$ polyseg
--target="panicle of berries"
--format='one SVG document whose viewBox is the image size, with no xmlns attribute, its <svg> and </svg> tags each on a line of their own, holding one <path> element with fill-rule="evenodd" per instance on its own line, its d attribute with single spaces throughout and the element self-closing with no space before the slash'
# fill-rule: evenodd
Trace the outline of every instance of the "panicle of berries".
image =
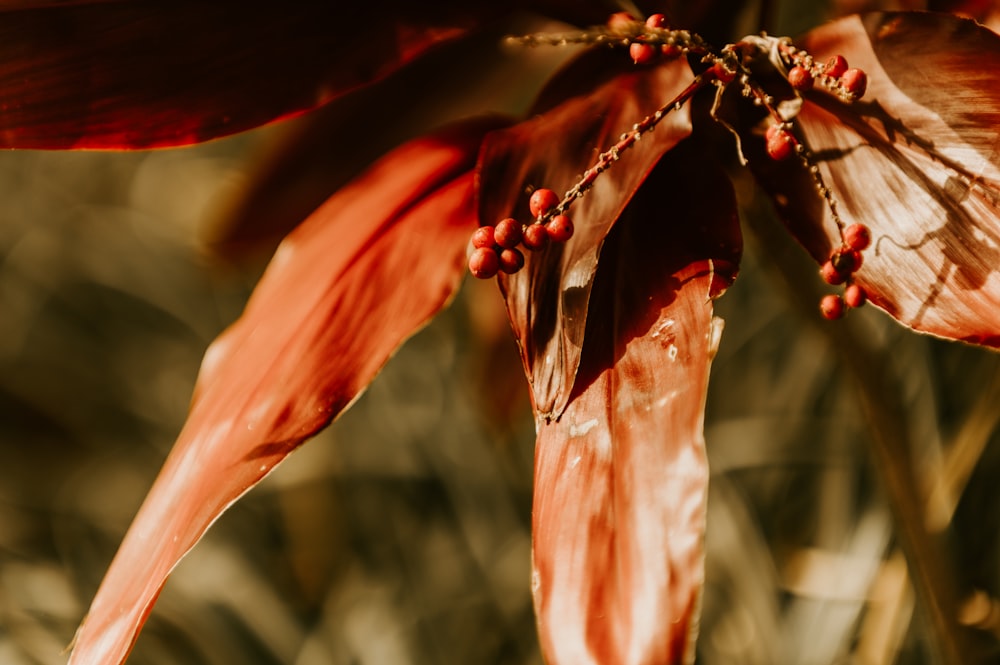
<svg viewBox="0 0 1000 665">
<path fill-rule="evenodd" d="M 778 43 L 778 53 L 782 67 L 786 72 L 786 77 L 793 89 L 806 92 L 817 84 L 836 94 L 845 101 L 852 102 L 864 97 L 867 87 L 867 75 L 863 70 L 849 67 L 847 60 L 841 55 L 835 55 L 822 64 L 816 61 L 809 53 L 794 46 L 787 39 L 780 39 Z"/>
<path fill-rule="evenodd" d="M 841 230 L 842 244 L 832 251 L 828 259 L 820 269 L 820 275 L 825 282 L 832 285 L 847 284 L 843 297 L 836 295 L 825 295 L 820 303 L 820 309 L 823 316 L 828 319 L 839 319 L 845 314 L 848 308 L 857 308 L 863 306 L 867 300 L 867 295 L 863 289 L 853 281 L 853 276 L 863 265 L 863 251 L 871 245 L 871 231 L 865 224 L 854 223 Z"/>
<path fill-rule="evenodd" d="M 572 220 L 562 212 L 562 201 L 554 191 L 544 188 L 534 190 L 529 200 L 529 210 L 535 218 L 531 223 L 525 225 L 513 218 L 506 218 L 491 226 L 481 226 L 471 236 L 472 251 L 469 256 L 468 267 L 473 276 L 482 279 L 489 279 L 501 272 L 508 274 L 515 274 L 525 266 L 525 256 L 519 245 L 530 251 L 540 251 L 552 243 L 564 243 L 572 237 L 574 229 Z"/>
</svg>

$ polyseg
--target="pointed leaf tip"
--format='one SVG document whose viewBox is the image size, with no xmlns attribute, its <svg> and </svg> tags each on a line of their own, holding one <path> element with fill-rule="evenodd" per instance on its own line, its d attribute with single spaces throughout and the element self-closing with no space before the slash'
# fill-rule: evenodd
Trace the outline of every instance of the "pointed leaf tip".
<svg viewBox="0 0 1000 665">
<path fill-rule="evenodd" d="M 168 574 L 230 504 L 264 477 L 297 446 L 327 424 L 364 389 L 397 346 L 448 302 L 464 274 L 464 252 L 474 221 L 472 169 L 482 134 L 495 125 L 481 121 L 438 136 L 416 140 L 394 151 L 336 195 L 291 234 L 277 252 L 242 315 L 207 351 L 188 421 L 119 550 L 80 629 L 70 661 L 74 665 L 113 665 L 124 661 Z M 412 275 L 419 275 L 419 286 L 413 286 Z"/>
<path fill-rule="evenodd" d="M 479 162 L 481 223 L 492 224 L 506 216 L 529 222 L 528 193 L 537 188 L 548 188 L 562 196 L 595 161 L 597 155 L 615 145 L 623 134 L 687 87 L 694 75 L 681 59 L 658 67 L 636 69 L 620 51 L 588 51 L 553 78 L 536 103 L 535 117 L 508 130 L 495 133 L 487 139 Z M 528 256 L 524 270 L 500 279 L 537 408 L 548 417 L 557 418 L 566 406 L 579 362 L 581 340 L 600 244 L 622 210 L 659 158 L 690 133 L 689 113 L 686 106 L 669 114 L 595 181 L 592 189 L 569 209 L 576 230 L 568 242 Z"/>
</svg>

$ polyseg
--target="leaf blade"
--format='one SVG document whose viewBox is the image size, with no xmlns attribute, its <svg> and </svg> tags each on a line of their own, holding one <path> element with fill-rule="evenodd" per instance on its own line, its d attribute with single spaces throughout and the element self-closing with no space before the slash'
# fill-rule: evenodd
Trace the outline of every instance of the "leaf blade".
<svg viewBox="0 0 1000 665">
<path fill-rule="evenodd" d="M 796 120 L 826 182 L 831 187 L 844 223 L 862 222 L 872 229 L 874 243 L 856 277 L 872 301 L 906 326 L 929 334 L 996 347 L 1000 345 L 1000 276 L 995 267 L 1000 257 L 1000 143 L 995 132 L 1000 120 L 1000 99 L 990 74 L 1000 67 L 1000 37 L 970 21 L 932 13 L 885 13 L 844 19 L 810 33 L 802 42 L 818 60 L 838 52 L 869 74 L 869 89 L 863 101 L 849 106 L 819 92 L 811 94 Z M 824 261 L 841 241 L 829 211 L 811 191 L 815 188 L 797 166 L 768 165 L 758 142 L 751 168 L 777 201 L 779 215 L 819 263 Z"/>
<path fill-rule="evenodd" d="M 292 233 L 277 253 L 242 315 L 207 351 L 187 424 L 122 544 L 81 627 L 70 662 L 76 665 L 121 663 L 127 655 L 168 574 L 219 515 L 307 438 L 323 428 L 358 396 L 398 345 L 447 303 L 464 273 L 464 252 L 474 221 L 472 167 L 481 136 L 493 124 L 471 123 L 449 133 L 416 140 L 396 150 L 339 193 Z M 421 275 L 421 289 L 413 289 L 400 276 L 413 269 Z"/>
<path fill-rule="evenodd" d="M 733 277 L 741 246 L 733 192 L 724 174 L 702 156 L 698 143 L 689 139 L 670 152 L 645 184 L 607 238 L 595 283 L 580 368 L 568 407 L 557 421 L 537 415 L 536 480 L 533 526 L 533 587 L 543 650 L 552 665 L 624 663 L 646 665 L 692 662 L 703 573 L 702 543 L 708 473 L 704 450 L 703 415 L 709 368 L 721 328 L 712 313 L 712 296 Z M 664 214 L 662 200 L 672 201 L 671 215 Z"/>
<path fill-rule="evenodd" d="M 4 12 L 0 28 L 0 146 L 10 148 L 53 149 L 140 149 L 191 144 L 228 135 L 317 107 L 336 96 L 388 73 L 438 42 L 458 35 L 475 25 L 486 10 L 418 13 L 401 2 L 396 12 L 364 4 L 345 7 L 335 3 L 297 3 L 282 7 L 250 3 L 135 3 L 113 0 L 105 2 L 77 2 L 26 8 L 19 3 Z M 381 25 L 379 30 L 358 30 L 363 25 Z"/>
<path fill-rule="evenodd" d="M 557 75 L 542 94 L 536 108 L 537 116 L 506 131 L 494 133 L 485 142 L 480 161 L 480 223 L 493 224 L 508 215 L 529 222 L 526 192 L 535 187 L 546 187 L 560 193 L 571 188 L 600 153 L 617 143 L 621 134 L 681 92 L 693 78 L 686 63 L 679 61 L 648 69 L 635 69 L 619 51 L 590 51 Z M 601 241 L 658 159 L 691 132 L 687 106 L 671 114 L 595 182 L 593 189 L 569 210 L 576 229 L 568 244 L 529 254 L 524 269 L 513 276 L 502 276 L 501 282 L 537 409 L 548 417 L 558 417 L 566 405 L 578 366 L 589 297 Z"/>
</svg>

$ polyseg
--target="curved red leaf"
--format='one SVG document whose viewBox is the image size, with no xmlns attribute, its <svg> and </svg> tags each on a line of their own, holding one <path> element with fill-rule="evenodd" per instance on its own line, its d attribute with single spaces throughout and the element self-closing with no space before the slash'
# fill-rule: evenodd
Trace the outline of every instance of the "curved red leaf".
<svg viewBox="0 0 1000 665">
<path fill-rule="evenodd" d="M 971 21 L 930 13 L 885 13 L 844 19 L 810 33 L 801 43 L 819 60 L 840 52 L 869 75 L 869 87 L 863 101 L 848 105 L 822 92 L 811 93 L 795 121 L 835 198 L 844 223 L 861 222 L 871 227 L 875 245 L 866 252 L 857 280 L 874 302 L 911 328 L 937 335 L 1000 347 L 1000 148 L 1000 94 L 995 79 L 1000 67 L 1000 37 Z M 841 241 L 829 210 L 815 194 L 815 185 L 797 164 L 775 165 L 763 156 L 761 140 L 748 144 L 757 154 L 750 164 L 775 196 L 780 214 L 818 261 L 823 262 Z"/>
<path fill-rule="evenodd" d="M 559 74 L 542 94 L 540 116 L 487 137 L 479 163 L 480 223 L 493 224 L 508 215 L 528 221 L 528 191 L 543 186 L 559 192 L 568 191 L 602 151 L 617 143 L 621 134 L 681 92 L 694 78 L 685 62 L 675 61 L 653 68 L 632 67 L 625 52 L 601 50 L 587 52 Z M 569 209 L 577 231 L 568 243 L 528 256 L 524 270 L 501 280 L 538 412 L 548 417 L 558 416 L 566 406 L 577 369 L 590 292 L 601 242 L 631 197 L 658 159 L 691 131 L 686 106 L 668 116 L 596 181 L 592 190 Z"/>
<path fill-rule="evenodd" d="M 212 523 L 229 506 L 307 438 L 325 426 L 364 389 L 397 346 L 450 300 L 464 272 L 465 250 L 474 221 L 472 167 L 480 139 L 487 128 L 481 121 L 448 134 L 414 141 L 386 156 L 355 182 L 338 193 L 290 235 L 280 247 L 239 320 L 219 337 L 206 353 L 187 424 L 121 546 L 79 632 L 71 662 L 75 665 L 106 665 L 123 662 L 167 575 Z"/>
<path fill-rule="evenodd" d="M 701 157 L 703 146 L 690 139 L 668 153 L 607 237 L 594 285 L 580 370 L 568 406 L 558 421 L 538 415 L 534 515 L 533 586 L 543 651 L 551 665 L 666 665 L 692 662 L 703 570 L 703 538 L 708 474 L 702 429 L 709 368 L 721 327 L 711 314 L 717 266 L 724 267 L 728 282 L 739 259 L 741 244 L 733 190 L 722 171 Z"/>
<path fill-rule="evenodd" d="M 448 2 L 429 6 L 409 3 L 263 3 L 135 2 L 118 1 L 0 6 L 0 90 L 0 146 L 13 148 L 88 149 L 148 148 L 194 143 L 234 133 L 317 106 L 342 93 L 390 72 L 439 41 L 455 36 L 497 10 L 488 5 Z"/>
</svg>

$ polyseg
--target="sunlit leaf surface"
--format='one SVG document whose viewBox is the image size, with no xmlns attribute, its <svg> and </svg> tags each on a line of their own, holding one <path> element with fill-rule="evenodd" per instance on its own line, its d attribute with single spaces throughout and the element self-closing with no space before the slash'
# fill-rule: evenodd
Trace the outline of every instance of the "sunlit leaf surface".
<svg viewBox="0 0 1000 665">
<path fill-rule="evenodd" d="M 81 628 L 71 662 L 77 665 L 104 665 L 121 662 L 126 656 L 167 575 L 219 515 L 301 443 L 332 420 L 364 389 L 397 346 L 450 300 L 464 271 L 464 252 L 474 218 L 471 166 L 485 126 L 479 122 L 444 135 L 416 140 L 394 151 L 351 185 L 340 191 L 284 241 L 262 278 L 242 317 L 209 348 L 204 360 L 188 422 L 123 543 Z"/>
<path fill-rule="evenodd" d="M 712 317 L 712 296 L 733 278 L 741 247 L 732 189 L 723 173 L 700 158 L 700 145 L 690 138 L 668 154 L 609 234 L 601 254 L 592 294 L 579 371 L 567 409 L 557 421 L 537 415 L 533 582 L 543 650 L 552 665 L 618 664 L 654 665 L 691 662 L 703 576 L 703 542 L 707 477 L 702 424 L 709 369 L 722 323 Z"/>
<path fill-rule="evenodd" d="M 1000 94 L 995 79 L 1000 67 L 1000 37 L 973 22 L 945 15 L 885 13 L 845 19 L 810 33 L 802 42 L 820 61 L 838 52 L 869 74 L 869 88 L 862 101 L 847 105 L 822 92 L 813 92 L 796 120 L 846 223 L 861 222 L 871 227 L 874 241 L 856 278 L 873 301 L 909 327 L 938 335 L 993 346 L 1000 344 L 1000 215 Z M 793 160 L 783 165 L 769 164 L 757 142 L 757 158 L 750 163 L 776 197 L 779 212 L 818 261 L 824 261 L 840 240 L 828 208 L 823 204 L 806 172 Z"/>
</svg>

